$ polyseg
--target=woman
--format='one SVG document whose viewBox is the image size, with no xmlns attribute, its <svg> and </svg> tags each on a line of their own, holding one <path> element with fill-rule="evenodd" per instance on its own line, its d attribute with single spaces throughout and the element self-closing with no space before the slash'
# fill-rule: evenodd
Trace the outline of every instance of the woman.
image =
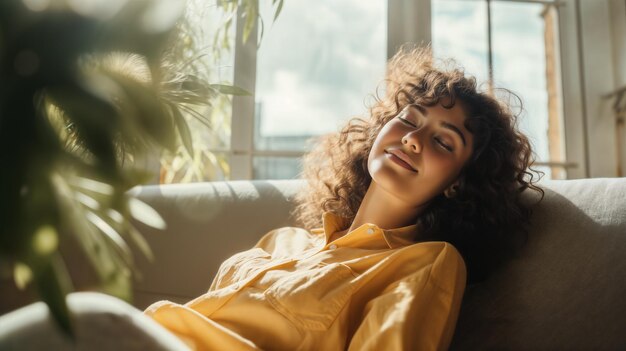
<svg viewBox="0 0 626 351">
<path fill-rule="evenodd" d="M 223 263 L 208 292 L 184 305 L 163 301 L 150 306 L 145 312 L 195 349 L 355 350 L 446 349 L 451 341 L 466 283 L 483 279 L 522 244 L 530 209 L 520 202 L 519 193 L 527 188 L 541 192 L 532 182 L 533 176 L 527 170 L 532 157 L 529 142 L 515 127 L 515 117 L 508 107 L 487 94 L 478 92 L 474 78 L 466 78 L 460 69 L 436 69 L 428 49 L 401 50 L 389 63 L 385 96 L 374 104 L 367 119 L 354 119 L 338 134 L 325 137 L 314 151 L 305 158 L 304 176 L 309 186 L 300 194 L 297 215 L 304 228 L 281 228 L 266 234 L 253 249 L 235 255 Z"/>
</svg>

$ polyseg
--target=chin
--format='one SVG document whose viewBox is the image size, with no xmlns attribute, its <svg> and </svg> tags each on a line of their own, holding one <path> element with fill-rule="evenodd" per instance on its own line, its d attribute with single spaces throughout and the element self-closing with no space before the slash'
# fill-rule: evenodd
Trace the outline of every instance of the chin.
<svg viewBox="0 0 626 351">
<path fill-rule="evenodd" d="M 373 172 L 370 171 L 370 175 L 372 179 L 372 182 L 389 193 L 397 197 L 402 197 L 402 193 L 406 194 L 406 181 L 402 180 L 399 174 L 395 170 L 385 167 Z"/>
</svg>

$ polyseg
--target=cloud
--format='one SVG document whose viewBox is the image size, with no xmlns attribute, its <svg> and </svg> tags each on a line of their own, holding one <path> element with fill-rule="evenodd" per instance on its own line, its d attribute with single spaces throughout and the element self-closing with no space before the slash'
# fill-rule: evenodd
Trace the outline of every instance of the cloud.
<svg viewBox="0 0 626 351">
<path fill-rule="evenodd" d="M 377 83 L 383 79 L 386 59 L 386 9 L 383 1 L 371 1 L 343 0 L 328 2 L 317 1 L 313 7 L 309 2 L 286 1 L 282 12 L 275 24 L 267 27 L 257 58 L 257 101 L 262 104 L 261 132 L 265 135 L 299 135 L 334 131 L 350 117 L 365 113 L 364 99 L 376 90 Z M 262 9 L 262 16 L 271 19 L 267 6 Z"/>
<path fill-rule="evenodd" d="M 441 58 L 452 58 L 465 68 L 467 73 L 476 77 L 479 82 L 487 81 L 488 77 L 487 38 L 487 24 L 486 9 L 483 2 L 451 1 L 433 1 L 432 6 L 432 36 L 433 50 L 436 57 Z"/>
<path fill-rule="evenodd" d="M 278 135 L 309 135 L 326 133 L 335 130 L 338 117 L 335 113 L 325 102 L 329 97 L 329 92 L 305 84 L 297 73 L 287 70 L 280 70 L 274 73 L 274 83 L 271 90 L 260 93 L 257 98 L 257 107 L 261 108 L 261 134 L 265 136 Z"/>
</svg>

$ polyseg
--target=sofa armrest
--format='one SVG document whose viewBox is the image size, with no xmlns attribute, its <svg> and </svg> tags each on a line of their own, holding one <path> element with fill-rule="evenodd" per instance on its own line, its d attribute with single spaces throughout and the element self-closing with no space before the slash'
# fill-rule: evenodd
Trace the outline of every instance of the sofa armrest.
<svg viewBox="0 0 626 351">
<path fill-rule="evenodd" d="M 42 302 L 38 302 L 4 315 L 0 317 L 0 350 L 87 350 L 91 351 L 108 350 L 129 350 L 178 351 L 190 349 L 173 334 L 137 309 L 118 299 L 104 294 L 89 292 L 68 294 L 67 303 L 72 316 L 74 341 L 63 334 L 54 322 L 46 305 Z"/>
</svg>

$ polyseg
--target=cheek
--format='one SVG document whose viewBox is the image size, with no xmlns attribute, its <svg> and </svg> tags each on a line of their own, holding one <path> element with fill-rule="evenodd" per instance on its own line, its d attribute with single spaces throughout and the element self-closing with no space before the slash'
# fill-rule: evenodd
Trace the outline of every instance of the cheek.
<svg viewBox="0 0 626 351">
<path fill-rule="evenodd" d="M 430 151 L 424 155 L 425 164 L 429 166 L 425 170 L 427 175 L 441 182 L 448 182 L 453 180 L 458 175 L 460 168 L 454 158 L 448 155 L 445 155 L 437 151 Z"/>
<path fill-rule="evenodd" d="M 379 171 L 383 164 L 382 157 L 384 157 L 385 139 L 387 127 L 386 125 L 379 133 L 373 143 L 368 156 L 368 160 L 367 164 L 368 166 L 368 170 L 371 176 L 378 171 Z"/>
<path fill-rule="evenodd" d="M 370 152 L 368 156 L 367 165 L 369 175 L 373 178 L 376 173 L 380 172 L 381 168 L 383 167 L 383 163 L 381 158 L 378 152 L 377 153 L 376 142 L 370 151 Z"/>
</svg>

